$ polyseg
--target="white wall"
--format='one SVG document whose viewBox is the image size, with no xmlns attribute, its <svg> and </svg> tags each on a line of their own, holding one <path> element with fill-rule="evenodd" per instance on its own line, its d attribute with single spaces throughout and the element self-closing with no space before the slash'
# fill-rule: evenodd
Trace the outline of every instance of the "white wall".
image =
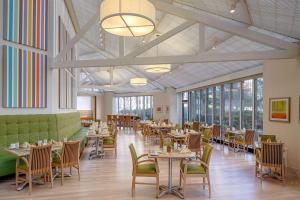
<svg viewBox="0 0 300 200">
<path fill-rule="evenodd" d="M 264 134 L 273 134 L 277 135 L 278 139 L 285 143 L 285 144 L 288 149 L 288 167 L 295 169 L 299 174 L 300 170 L 300 136 L 299 107 L 300 85 L 300 57 L 297 59 L 273 60 L 265 61 L 263 69 L 264 85 L 264 116 L 263 120 L 264 126 Z M 273 98 L 276 97 L 291 97 L 291 123 L 273 122 L 269 121 L 269 98 Z"/>
<path fill-rule="evenodd" d="M 66 27 L 71 37 L 75 36 L 75 32 L 69 16 L 68 17 L 68 12 L 65 6 L 64 1 L 60 0 L 53 0 L 49 1 L 48 8 L 49 13 L 48 15 L 49 17 L 48 30 L 51 30 L 48 35 L 48 49 L 47 53 L 48 57 L 47 85 L 47 108 L 3 108 L 2 99 L 2 88 L 3 80 L 2 82 L 3 73 L 2 50 L 2 45 L 0 48 L 0 109 L 0 115 L 5 115 L 28 114 L 47 114 L 52 113 L 73 112 L 76 110 L 72 109 L 59 109 L 58 105 L 58 70 L 54 70 L 50 69 L 49 64 L 53 62 L 53 58 L 57 53 L 58 49 L 57 40 L 55 37 L 55 33 L 57 33 L 56 27 L 58 24 L 58 16 L 61 16 L 62 20 Z M 2 26 L 2 19 L 0 19 L 0 40 L 2 40 Z M 1 1 L 0 6 L 0 16 L 3 16 L 3 4 Z M 74 75 L 78 77 L 77 73 Z"/>
<path fill-rule="evenodd" d="M 263 70 L 264 84 L 264 133 L 269 134 L 273 134 L 277 135 L 278 139 L 285 143 L 285 144 L 288 149 L 288 167 L 292 168 L 300 172 L 300 134 L 299 107 L 300 85 L 300 57 L 297 59 L 273 60 L 265 61 Z M 269 121 L 269 98 L 273 98 L 276 97 L 291 97 L 291 123 L 273 122 Z"/>
</svg>

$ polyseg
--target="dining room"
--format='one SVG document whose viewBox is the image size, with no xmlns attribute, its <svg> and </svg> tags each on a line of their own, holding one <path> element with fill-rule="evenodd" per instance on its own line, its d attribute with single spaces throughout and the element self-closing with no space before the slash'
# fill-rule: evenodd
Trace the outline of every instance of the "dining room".
<svg viewBox="0 0 300 200">
<path fill-rule="evenodd" d="M 52 199 L 79 199 L 211 199 L 215 200 L 256 199 L 300 199 L 300 138 L 299 134 L 300 122 L 300 2 L 296 0 L 80 0 L 0 0 L 0 200 L 21 199 L 35 200 Z"/>
</svg>

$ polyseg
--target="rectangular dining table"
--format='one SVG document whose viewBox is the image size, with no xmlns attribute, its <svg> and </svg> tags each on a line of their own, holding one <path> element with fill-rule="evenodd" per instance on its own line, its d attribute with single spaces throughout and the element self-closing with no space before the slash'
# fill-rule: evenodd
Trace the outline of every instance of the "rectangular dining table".
<svg viewBox="0 0 300 200">
<path fill-rule="evenodd" d="M 156 155 L 151 154 L 150 153 L 148 157 L 158 159 L 156 158 L 164 159 L 168 159 L 168 185 L 161 185 L 160 188 L 160 197 L 161 197 L 167 194 L 171 194 L 176 196 L 182 199 L 184 199 L 184 195 L 182 194 L 180 190 L 181 190 L 180 186 L 173 186 L 172 183 L 172 167 L 173 159 L 182 159 L 191 158 L 195 157 L 196 154 L 192 152 L 184 153 L 180 153 L 180 151 L 175 151 L 170 153 L 164 152 L 166 153 L 160 153 Z"/>
</svg>

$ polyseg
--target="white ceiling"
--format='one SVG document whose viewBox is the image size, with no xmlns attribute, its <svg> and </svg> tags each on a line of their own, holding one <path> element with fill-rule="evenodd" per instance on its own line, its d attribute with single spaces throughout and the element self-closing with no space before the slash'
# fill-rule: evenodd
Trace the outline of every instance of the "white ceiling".
<svg viewBox="0 0 300 200">
<path fill-rule="evenodd" d="M 172 0 L 173 4 L 188 9 L 212 15 L 217 18 L 225 22 L 229 21 L 238 25 L 285 41 L 292 42 L 299 42 L 300 36 L 300 0 L 239 0 L 237 4 L 237 11 L 232 15 L 229 10 L 233 0 Z M 251 68 L 261 65 L 262 61 L 241 61 L 237 62 L 229 62 L 190 64 L 173 65 L 171 73 L 165 74 L 150 74 L 145 72 L 143 66 L 136 66 L 116 67 L 113 71 L 113 81 L 109 72 L 110 66 L 104 69 L 100 68 L 92 68 L 88 69 L 83 73 L 88 73 L 92 78 L 87 80 L 91 82 L 90 87 L 97 85 L 100 90 L 113 91 L 117 93 L 132 92 L 142 92 L 160 89 L 168 87 L 180 88 L 191 84 L 208 80 L 216 77 Z M 199 24 L 196 24 L 175 35 L 156 46 L 143 53 L 139 57 L 155 56 L 180 55 L 195 55 L 199 53 Z M 274 48 L 239 37 L 216 29 L 205 25 L 205 51 L 226 52 L 240 52 L 272 50 Z M 80 59 L 101 59 L 118 57 L 119 51 L 119 38 L 108 33 L 102 32 L 104 39 L 103 47 L 100 44 L 100 28 L 98 22 L 85 34 L 84 39 L 81 39 L 79 45 Z M 146 37 L 134 38 L 125 38 L 125 55 L 143 45 L 143 41 L 147 43 L 156 38 L 157 34 L 161 35 L 173 29 L 186 21 L 186 20 L 179 17 L 157 11 L 157 28 L 155 33 Z M 75 12 L 80 28 L 99 10 L 100 0 L 72 0 Z M 137 76 L 145 76 L 148 80 L 149 84 L 141 88 L 135 88 L 129 85 L 129 79 Z M 112 80 L 113 86 L 108 87 L 103 85 L 110 84 Z M 215 44 L 216 48 L 212 49 Z"/>
</svg>

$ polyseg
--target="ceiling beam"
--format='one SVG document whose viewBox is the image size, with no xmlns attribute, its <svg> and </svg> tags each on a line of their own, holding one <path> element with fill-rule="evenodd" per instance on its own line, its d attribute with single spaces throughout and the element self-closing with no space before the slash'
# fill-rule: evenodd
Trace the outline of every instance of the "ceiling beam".
<svg viewBox="0 0 300 200">
<path fill-rule="evenodd" d="M 196 23 L 196 22 L 192 20 L 191 22 L 190 20 L 183 23 L 175 28 L 160 36 L 150 42 L 145 44 L 138 48 L 126 55 L 127 58 L 132 57 L 130 58 L 135 57 L 141 54 L 162 42 L 170 38 L 180 32 L 188 28 Z"/>
<path fill-rule="evenodd" d="M 299 52 L 290 50 L 270 50 L 266 51 L 260 51 L 238 52 L 221 53 L 215 52 L 205 52 L 201 54 L 197 55 L 166 56 L 151 57 L 121 58 L 108 59 L 88 60 L 64 61 L 56 64 L 51 68 L 82 68 L 95 67 L 118 66 L 138 65 L 161 64 L 171 64 L 194 63 L 221 62 L 234 61 L 264 60 L 271 59 L 282 59 L 293 58 L 298 56 Z"/>
<path fill-rule="evenodd" d="M 72 0 L 64 0 L 65 5 L 67 9 L 68 13 L 74 28 L 76 34 L 80 29 L 80 26 L 78 22 L 77 18 L 73 5 Z"/>
<path fill-rule="evenodd" d="M 294 43 L 287 42 L 271 36 L 251 30 L 246 27 L 244 27 L 231 23 L 227 19 L 226 21 L 219 18 L 214 17 L 209 14 L 205 14 L 205 12 L 198 12 L 190 10 L 164 2 L 163 0 L 149 0 L 154 4 L 156 8 L 164 12 L 184 18 L 188 20 L 196 21 L 204 24 L 211 27 L 245 38 L 257 42 L 273 47 L 281 49 L 298 49 L 298 45 Z"/>
<path fill-rule="evenodd" d="M 67 44 L 58 54 L 55 58 L 56 62 L 59 62 L 64 55 L 78 42 L 91 27 L 98 21 L 99 17 L 99 9 L 97 9 L 97 11 L 95 15 L 81 28 L 78 32 Z"/>
<path fill-rule="evenodd" d="M 205 26 L 203 24 L 199 23 L 199 53 L 204 52 L 205 50 Z"/>
</svg>

